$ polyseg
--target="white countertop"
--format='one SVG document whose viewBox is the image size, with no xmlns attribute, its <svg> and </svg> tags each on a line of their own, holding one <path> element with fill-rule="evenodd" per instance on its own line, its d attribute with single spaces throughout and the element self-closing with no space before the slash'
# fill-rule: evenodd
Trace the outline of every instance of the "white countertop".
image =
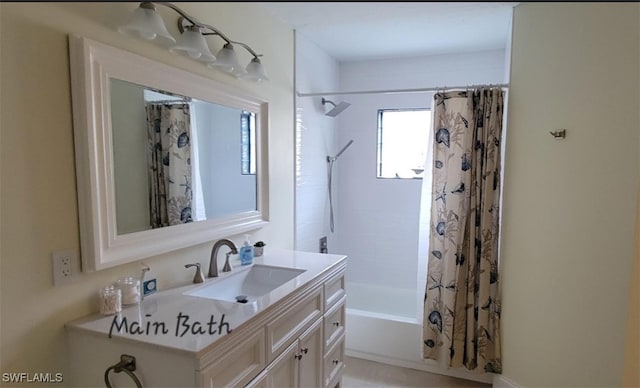
<svg viewBox="0 0 640 388">
<path fill-rule="evenodd" d="M 243 304 L 210 299 L 184 294 L 195 289 L 226 278 L 244 270 L 248 270 L 250 266 L 234 266 L 233 271 L 228 273 L 220 273 L 219 277 L 206 279 L 205 283 L 191 284 L 176 288 L 162 291 L 147 297 L 138 305 L 126 306 L 118 315 L 104 316 L 98 314 L 76 320 L 67 324 L 66 328 L 70 330 L 83 330 L 106 336 L 150 344 L 177 350 L 197 353 L 209 346 L 235 328 L 253 318 L 258 314 L 322 274 L 345 261 L 347 256 L 283 250 L 273 251 L 269 250 L 262 256 L 254 259 L 254 264 L 301 269 L 306 271 L 256 300 Z M 209 263 L 204 263 L 203 272 L 207 272 Z"/>
</svg>

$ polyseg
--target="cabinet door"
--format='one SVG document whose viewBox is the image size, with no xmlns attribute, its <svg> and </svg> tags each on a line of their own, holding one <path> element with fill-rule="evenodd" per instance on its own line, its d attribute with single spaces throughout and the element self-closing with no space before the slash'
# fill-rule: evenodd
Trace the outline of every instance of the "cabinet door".
<svg viewBox="0 0 640 388">
<path fill-rule="evenodd" d="M 305 332 L 299 339 L 299 347 L 298 352 L 299 356 L 299 381 L 300 387 L 309 388 L 321 387 L 323 384 L 323 356 L 322 352 L 323 346 L 323 321 L 320 319 Z"/>
<path fill-rule="evenodd" d="M 298 379 L 298 343 L 296 340 L 281 354 L 270 364 L 267 370 L 267 387 L 276 388 L 282 388 L 297 387 Z"/>
<path fill-rule="evenodd" d="M 215 360 L 201 371 L 199 372 L 200 386 L 205 387 L 234 387 L 243 386 L 248 383 L 262 371 L 266 365 L 265 358 L 265 337 L 264 330 L 260 330 L 255 333 L 238 344 L 230 351 L 222 355 L 215 351 L 205 355 L 203 359 L 213 358 Z"/>
</svg>

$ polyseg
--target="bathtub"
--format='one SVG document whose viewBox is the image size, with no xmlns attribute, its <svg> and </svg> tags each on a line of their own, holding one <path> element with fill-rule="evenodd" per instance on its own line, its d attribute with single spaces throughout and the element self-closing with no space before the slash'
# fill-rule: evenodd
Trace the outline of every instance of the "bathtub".
<svg viewBox="0 0 640 388">
<path fill-rule="evenodd" d="M 346 354 L 361 358 L 372 359 L 388 358 L 404 360 L 418 360 L 420 355 L 421 324 L 417 318 L 416 290 L 402 289 L 361 283 L 347 282 L 346 287 L 347 297 L 346 320 Z"/>
<path fill-rule="evenodd" d="M 423 298 L 418 299 L 416 290 L 394 288 L 376 285 L 351 282 L 346 282 L 347 299 L 346 318 L 346 332 L 345 355 L 378 362 L 487 383 L 493 382 L 491 374 L 480 375 L 461 369 L 445 369 L 439 366 L 434 360 L 422 360 L 422 313 L 419 307 Z"/>
</svg>

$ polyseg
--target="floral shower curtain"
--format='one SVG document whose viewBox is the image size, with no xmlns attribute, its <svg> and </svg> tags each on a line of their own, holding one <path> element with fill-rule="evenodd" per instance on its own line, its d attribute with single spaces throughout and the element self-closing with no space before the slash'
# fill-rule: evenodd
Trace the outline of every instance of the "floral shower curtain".
<svg viewBox="0 0 640 388">
<path fill-rule="evenodd" d="M 190 106 L 186 103 L 151 103 L 146 106 L 147 120 L 149 179 L 150 195 L 149 193 L 150 220 L 152 228 L 175 225 L 192 222 L 192 190 L 191 151 L 190 136 L 191 132 L 190 113 Z"/>
<path fill-rule="evenodd" d="M 437 360 L 446 367 L 463 367 L 478 372 L 501 373 L 500 308 L 498 280 L 498 247 L 503 101 L 503 91 L 499 88 L 484 88 L 473 91 L 457 91 L 434 94 L 434 119 L 433 177 L 428 268 L 424 309 L 423 340 L 423 358 Z"/>
</svg>

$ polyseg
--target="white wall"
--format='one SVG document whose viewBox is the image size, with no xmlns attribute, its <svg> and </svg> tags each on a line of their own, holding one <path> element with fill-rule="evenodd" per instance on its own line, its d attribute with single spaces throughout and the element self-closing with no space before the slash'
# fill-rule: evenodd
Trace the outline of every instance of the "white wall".
<svg viewBox="0 0 640 388">
<path fill-rule="evenodd" d="M 299 250 L 319 252 L 319 237 L 327 236 L 329 253 L 338 253 L 335 248 L 335 234 L 329 231 L 329 206 L 327 182 L 327 155 L 333 155 L 337 152 L 335 138 L 338 118 L 332 118 L 325 115 L 329 107 L 322 106 L 320 97 L 296 97 L 296 168 L 295 177 L 296 181 L 295 208 L 295 247 Z M 296 91 L 303 93 L 334 90 L 338 87 L 338 63 L 303 35 L 297 32 L 296 39 Z M 334 196 L 338 193 L 334 184 Z M 339 233 L 337 227 L 334 232 Z"/>
<path fill-rule="evenodd" d="M 638 3 L 524 3 L 515 8 L 508 120 L 502 231 L 503 357 L 503 375 L 523 387 L 620 386 L 621 382 L 629 293 L 635 210 L 639 171 L 638 163 L 640 127 L 638 117 L 640 102 L 638 85 L 640 73 L 639 30 L 640 16 Z M 555 140 L 548 132 L 560 128 L 567 128 L 566 140 Z"/>
<path fill-rule="evenodd" d="M 473 84 L 496 83 L 504 83 L 505 54 L 504 50 L 494 50 L 471 53 L 456 54 L 369 61 L 345 62 L 340 65 L 340 86 L 341 90 L 384 89 L 402 89 L 441 86 L 457 86 Z"/>
<path fill-rule="evenodd" d="M 118 33 L 115 28 L 126 19 L 139 3 L 108 2 L 98 3 L 4 3 L 0 4 L 1 76 L 1 176 L 0 315 L 0 363 L 2 372 L 66 372 L 66 351 L 63 323 L 97 311 L 95 296 L 100 287 L 126 275 L 140 275 L 140 263 L 134 263 L 92 273 L 82 274 L 74 284 L 53 288 L 52 278 L 51 251 L 79 248 L 78 214 L 75 179 L 68 43 L 68 34 L 73 33 L 130 51 L 218 81 L 269 102 L 269 130 L 270 224 L 253 235 L 252 241 L 264 240 L 271 248 L 293 248 L 293 109 L 293 35 L 291 30 L 273 18 L 256 3 L 180 3 L 186 11 L 219 28 L 234 39 L 248 43 L 261 53 L 271 81 L 260 84 L 247 83 L 146 42 L 135 40 Z M 193 272 L 184 269 L 184 264 L 197 261 L 208 267 L 212 242 L 145 259 L 157 275 L 160 289 L 191 283 Z M 177 36 L 176 14 L 163 7 L 157 8 L 173 22 L 167 24 L 170 31 Z M 229 236 L 239 245 L 243 236 Z M 243 62 L 251 58 L 238 49 Z M 221 44 L 212 37 L 212 44 Z"/>
<path fill-rule="evenodd" d="M 433 92 L 423 93 L 346 95 L 343 99 L 353 104 L 342 113 L 338 135 L 338 144 L 344 144 L 350 139 L 354 139 L 354 143 L 340 158 L 338 199 L 339 198 L 338 224 L 340 229 L 339 252 L 349 255 L 348 281 L 369 283 L 389 287 L 415 290 L 417 299 L 423 299 L 424 283 L 420 284 L 426 264 L 424 260 L 419 264 L 418 253 L 420 204 L 422 180 L 376 179 L 377 109 L 414 108 L 431 108 Z M 411 88 L 481 84 L 504 82 L 504 50 L 495 51 L 401 59 L 342 63 L 340 67 L 340 89 L 349 91 Z"/>
</svg>

